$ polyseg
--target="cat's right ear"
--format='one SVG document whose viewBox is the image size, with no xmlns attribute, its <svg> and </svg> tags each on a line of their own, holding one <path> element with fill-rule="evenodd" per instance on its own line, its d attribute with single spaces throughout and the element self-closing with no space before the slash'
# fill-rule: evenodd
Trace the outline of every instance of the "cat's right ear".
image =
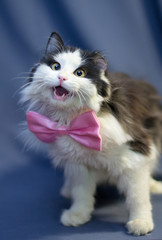
<svg viewBox="0 0 162 240">
<path fill-rule="evenodd" d="M 62 39 L 58 33 L 56 32 L 52 32 L 47 43 L 46 50 L 46 54 L 53 52 L 56 50 L 58 50 L 58 51 L 62 49 L 64 46 L 63 40 Z"/>
</svg>

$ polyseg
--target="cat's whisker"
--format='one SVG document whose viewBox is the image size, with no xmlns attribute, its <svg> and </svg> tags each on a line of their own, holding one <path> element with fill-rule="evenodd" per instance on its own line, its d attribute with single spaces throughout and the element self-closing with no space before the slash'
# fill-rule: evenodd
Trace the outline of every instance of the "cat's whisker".
<svg viewBox="0 0 162 240">
<path fill-rule="evenodd" d="M 33 86 L 38 87 L 36 86 L 40 87 L 42 86 L 42 87 L 47 85 L 46 81 L 45 83 L 43 77 L 41 81 L 40 77 L 39 80 L 33 82 Z M 30 84 L 32 83 L 30 82 L 29 82 Z"/>
<path fill-rule="evenodd" d="M 79 92 L 85 102 L 86 102 L 85 96 L 83 94 L 81 90 L 79 90 Z"/>
<path fill-rule="evenodd" d="M 43 77 L 35 77 L 34 75 L 34 80 L 35 78 L 38 82 L 39 78 L 42 82 L 44 79 Z M 26 79 L 30 79 L 28 80 L 33 79 L 33 77 L 29 77 Z"/>
<path fill-rule="evenodd" d="M 33 77 L 27 76 L 28 77 L 23 76 L 21 77 L 15 77 L 10 80 L 18 80 L 31 81 L 29 80 L 33 79 Z M 42 79 L 43 81 L 43 78 L 41 77 L 34 77 L 34 79 Z"/>
<path fill-rule="evenodd" d="M 80 101 L 80 105 L 83 106 L 82 98 L 81 97 L 79 91 L 78 94 Z"/>
<path fill-rule="evenodd" d="M 28 82 L 23 85 L 18 89 L 19 91 L 24 88 L 28 86 L 29 85 L 31 84 Z"/>
<path fill-rule="evenodd" d="M 81 89 L 79 90 L 83 93 L 82 94 L 87 96 L 88 98 L 89 96 L 89 95 L 85 90 Z"/>
<path fill-rule="evenodd" d="M 29 85 L 31 84 L 29 82 L 25 84 L 16 90 L 12 97 L 14 97 L 22 90 Z"/>
<path fill-rule="evenodd" d="M 30 71 L 28 72 L 22 72 L 18 74 L 20 76 L 24 74 L 29 74 L 30 76 Z"/>
<path fill-rule="evenodd" d="M 79 98 L 80 104 L 82 107 L 83 103 L 82 105 L 82 100 L 80 96 L 79 92 L 76 92 L 76 93 Z"/>
<path fill-rule="evenodd" d="M 27 112 L 33 109 L 38 108 L 39 104 L 40 104 L 38 100 L 32 100 L 34 101 L 30 102 L 30 104 L 27 109 Z"/>
<path fill-rule="evenodd" d="M 80 89 L 81 92 L 85 94 L 85 95 L 89 97 L 89 93 L 84 90 L 85 89 Z"/>
<path fill-rule="evenodd" d="M 28 79 L 28 77 L 27 77 L 15 77 L 10 80 L 13 80 L 26 79 Z"/>
<path fill-rule="evenodd" d="M 45 86 L 47 85 L 44 83 L 38 83 L 37 85 L 36 83 L 37 90 L 39 90 Z"/>
<path fill-rule="evenodd" d="M 16 76 L 12 78 L 11 79 L 11 80 L 15 80 L 25 78 L 27 79 L 30 75 L 30 72 L 25 72 L 18 74 L 17 78 Z M 23 74 L 27 74 L 27 76 L 22 76 L 20 75 L 25 75 Z"/>
</svg>

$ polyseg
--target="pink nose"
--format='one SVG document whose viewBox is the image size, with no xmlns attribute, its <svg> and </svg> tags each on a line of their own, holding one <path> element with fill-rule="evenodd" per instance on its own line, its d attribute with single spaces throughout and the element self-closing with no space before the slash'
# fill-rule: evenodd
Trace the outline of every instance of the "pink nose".
<svg viewBox="0 0 162 240">
<path fill-rule="evenodd" d="M 62 82 L 68 80 L 64 77 L 59 75 L 58 78 L 60 80 L 60 84 L 61 86 Z"/>
</svg>

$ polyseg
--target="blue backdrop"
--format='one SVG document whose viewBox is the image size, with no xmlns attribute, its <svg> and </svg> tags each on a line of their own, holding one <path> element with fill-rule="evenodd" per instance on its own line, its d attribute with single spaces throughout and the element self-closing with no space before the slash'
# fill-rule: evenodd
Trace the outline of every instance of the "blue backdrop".
<svg viewBox="0 0 162 240">
<path fill-rule="evenodd" d="M 21 240 L 38 239 L 43 240 L 60 239 L 119 239 L 134 239 L 127 235 L 124 225 L 126 217 L 126 212 L 122 204 L 123 200 L 117 193 L 115 189 L 99 189 L 97 209 L 90 223 L 78 228 L 65 228 L 59 222 L 59 217 L 63 208 L 68 207 L 70 203 L 59 196 L 59 190 L 62 183 L 62 172 L 51 167 L 49 159 L 44 154 L 28 152 L 23 149 L 23 145 L 17 136 L 19 135 L 18 124 L 25 118 L 23 107 L 18 106 L 19 95 L 17 90 L 22 86 L 31 66 L 42 56 L 48 37 L 52 31 L 58 31 L 66 43 L 90 50 L 98 49 L 103 51 L 109 62 L 109 69 L 113 71 L 123 71 L 134 77 L 145 79 L 151 83 L 162 93 L 162 0 L 50 0 L 0 0 L 0 70 L 1 77 L 0 94 L 0 126 L 0 240 Z M 153 211 L 155 222 L 155 229 L 152 234 L 139 239 L 158 239 L 162 238 L 161 224 L 162 220 L 162 196 L 152 196 L 153 204 Z M 162 180 L 162 171 L 159 167 L 158 175 Z"/>
</svg>

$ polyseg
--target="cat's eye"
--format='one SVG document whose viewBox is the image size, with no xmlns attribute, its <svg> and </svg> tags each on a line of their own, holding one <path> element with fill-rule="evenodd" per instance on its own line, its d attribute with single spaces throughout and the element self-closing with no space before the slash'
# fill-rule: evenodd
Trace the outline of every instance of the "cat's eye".
<svg viewBox="0 0 162 240">
<path fill-rule="evenodd" d="M 82 69 L 78 69 L 74 71 L 74 75 L 78 77 L 85 77 L 86 74 L 84 70 Z"/>
<path fill-rule="evenodd" d="M 60 69 L 61 67 L 59 63 L 55 62 L 55 63 L 51 65 L 52 70 L 56 71 Z"/>
</svg>

